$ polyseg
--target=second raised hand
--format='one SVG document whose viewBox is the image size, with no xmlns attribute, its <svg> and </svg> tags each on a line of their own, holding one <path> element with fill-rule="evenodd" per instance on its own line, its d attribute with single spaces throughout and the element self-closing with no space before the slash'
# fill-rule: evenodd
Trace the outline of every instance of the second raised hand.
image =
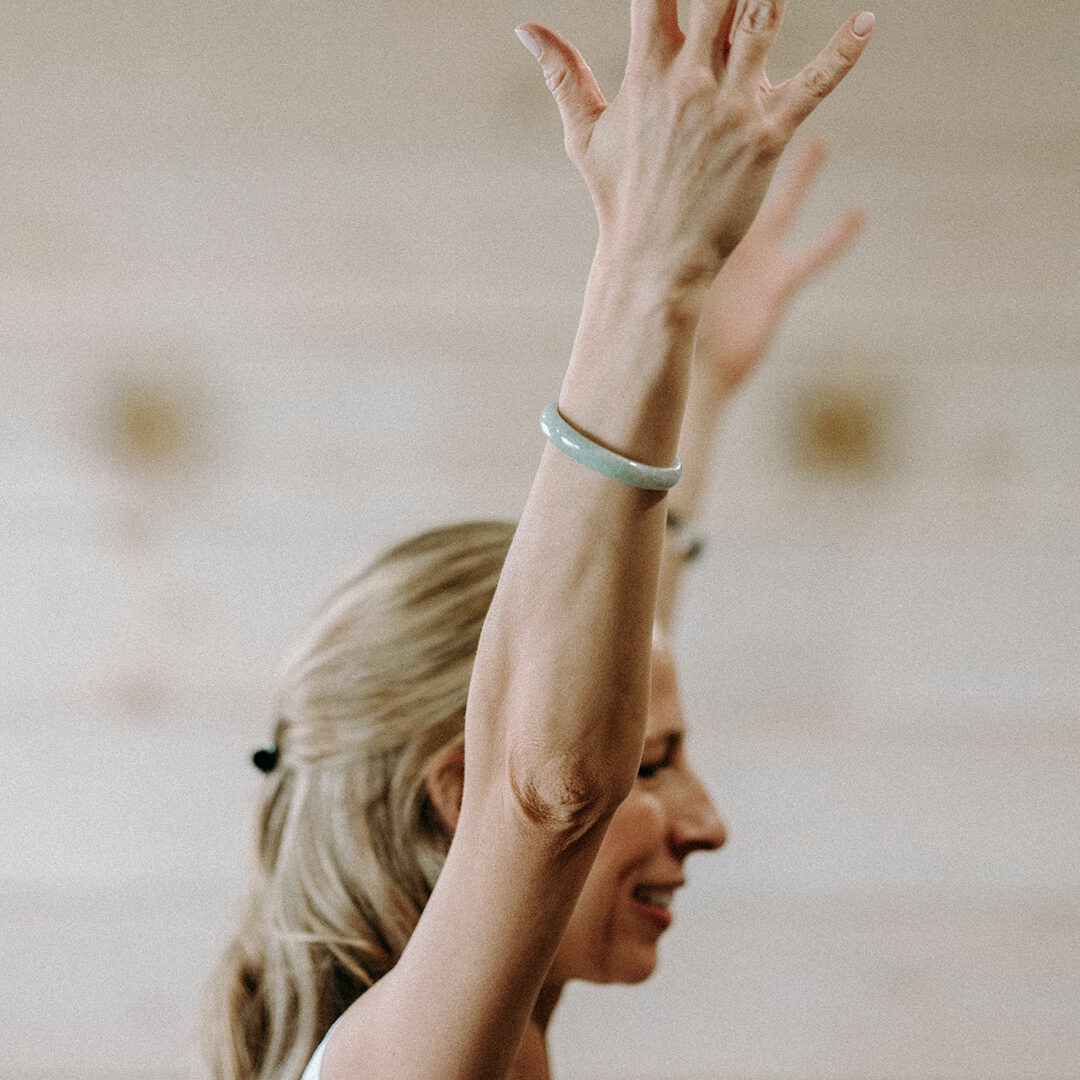
<svg viewBox="0 0 1080 1080">
<path fill-rule="evenodd" d="M 713 462 L 716 438 L 732 394 L 761 360 L 794 296 L 810 279 L 837 259 L 856 237 L 865 220 L 861 210 L 851 209 L 807 247 L 789 254 L 783 245 L 827 156 L 824 140 L 813 140 L 759 213 L 757 219 L 707 290 L 701 308 L 680 446 L 684 469 L 682 481 L 669 497 L 669 511 L 686 522 L 697 518 Z M 663 563 L 656 614 L 662 626 L 671 627 L 685 560 L 677 545 L 669 543 Z"/>
<path fill-rule="evenodd" d="M 537 23 L 524 24 L 517 33 L 538 58 L 562 116 L 566 151 L 589 187 L 600 226 L 600 245 L 689 284 L 707 286 L 753 222 L 779 157 L 799 125 L 855 65 L 869 39 L 875 19 L 866 11 L 849 18 L 815 59 L 792 78 L 774 87 L 765 76 L 765 61 L 779 29 L 785 0 L 749 0 L 736 22 L 737 0 L 692 0 L 685 35 L 677 23 L 677 0 L 632 0 L 630 50 L 625 78 L 616 97 L 606 102 L 582 56 L 568 41 Z"/>
<path fill-rule="evenodd" d="M 838 259 L 851 244 L 865 225 L 864 211 L 852 207 L 805 248 L 789 252 L 784 245 L 828 156 L 826 142 L 819 138 L 811 141 L 790 173 L 768 199 L 750 229 L 724 265 L 708 292 L 702 305 L 694 363 L 695 395 L 729 395 L 756 365 L 771 342 L 791 301 L 808 282 Z"/>
</svg>

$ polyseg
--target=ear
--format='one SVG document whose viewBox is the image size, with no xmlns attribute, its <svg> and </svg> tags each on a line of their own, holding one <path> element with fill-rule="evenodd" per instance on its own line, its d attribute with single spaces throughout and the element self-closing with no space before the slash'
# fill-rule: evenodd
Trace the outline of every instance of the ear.
<svg viewBox="0 0 1080 1080">
<path fill-rule="evenodd" d="M 464 747 L 456 746 L 437 756 L 425 773 L 425 781 L 430 801 L 438 817 L 448 834 L 452 835 L 456 827 L 461 807 L 464 779 Z"/>
</svg>

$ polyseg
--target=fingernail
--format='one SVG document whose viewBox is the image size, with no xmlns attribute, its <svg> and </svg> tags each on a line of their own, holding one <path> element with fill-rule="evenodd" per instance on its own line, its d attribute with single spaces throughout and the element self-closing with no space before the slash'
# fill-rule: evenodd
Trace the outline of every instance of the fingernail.
<svg viewBox="0 0 1080 1080">
<path fill-rule="evenodd" d="M 535 58 L 539 58 L 541 50 L 540 46 L 536 39 L 527 31 L 521 28 L 518 28 L 514 30 L 522 43 Z"/>
<path fill-rule="evenodd" d="M 864 37 L 868 35 L 875 25 L 876 20 L 873 13 L 864 11 L 857 16 L 853 25 L 853 31 L 857 37 Z"/>
</svg>

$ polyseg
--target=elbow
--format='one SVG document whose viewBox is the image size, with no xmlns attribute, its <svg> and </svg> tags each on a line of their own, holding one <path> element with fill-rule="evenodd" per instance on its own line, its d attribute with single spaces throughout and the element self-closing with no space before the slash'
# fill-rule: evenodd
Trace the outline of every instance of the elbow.
<svg viewBox="0 0 1080 1080">
<path fill-rule="evenodd" d="M 508 782 L 514 809 L 530 828 L 561 836 L 569 845 L 607 821 L 629 792 L 632 782 L 632 773 L 629 782 L 612 772 L 611 768 L 593 769 L 586 767 L 580 761 L 566 762 L 550 757 L 541 763 L 516 764 L 512 755 L 508 763 Z"/>
</svg>

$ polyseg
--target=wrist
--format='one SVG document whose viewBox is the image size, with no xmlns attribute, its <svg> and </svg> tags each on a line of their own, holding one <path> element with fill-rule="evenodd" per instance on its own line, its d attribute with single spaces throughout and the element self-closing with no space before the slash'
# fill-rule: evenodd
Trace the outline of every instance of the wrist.
<svg viewBox="0 0 1080 1080">
<path fill-rule="evenodd" d="M 669 466 L 675 459 L 690 375 L 694 339 L 701 310 L 700 291 L 655 265 L 645 266 L 624 246 L 599 244 L 586 287 L 580 322 L 569 367 L 558 399 L 563 418 L 578 431 L 606 448 L 650 465 Z"/>
<path fill-rule="evenodd" d="M 681 321 L 691 334 L 695 333 L 701 318 L 709 288 L 715 277 L 715 269 L 676 257 L 672 253 L 658 250 L 654 245 L 628 239 L 601 227 L 590 276 L 603 276 L 619 283 L 626 294 L 638 297 L 644 306 L 663 311 L 672 319 Z"/>
</svg>

